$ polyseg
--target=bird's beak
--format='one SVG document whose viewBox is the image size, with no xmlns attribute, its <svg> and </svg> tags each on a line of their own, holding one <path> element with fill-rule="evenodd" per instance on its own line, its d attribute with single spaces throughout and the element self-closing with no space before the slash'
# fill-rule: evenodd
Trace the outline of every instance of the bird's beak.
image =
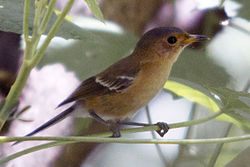
<svg viewBox="0 0 250 167">
<path fill-rule="evenodd" d="M 183 42 L 185 45 L 195 42 L 199 42 L 207 40 L 209 40 L 209 38 L 203 35 L 194 35 L 190 34 L 186 37 L 188 38 L 183 41 Z"/>
</svg>

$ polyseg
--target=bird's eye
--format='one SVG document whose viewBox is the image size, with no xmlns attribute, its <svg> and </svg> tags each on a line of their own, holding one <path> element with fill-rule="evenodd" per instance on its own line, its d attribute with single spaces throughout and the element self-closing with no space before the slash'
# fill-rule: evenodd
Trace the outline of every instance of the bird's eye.
<svg viewBox="0 0 250 167">
<path fill-rule="evenodd" d="M 169 44 L 175 44 L 177 42 L 177 38 L 173 36 L 170 36 L 170 38 L 169 36 L 167 40 Z"/>
</svg>

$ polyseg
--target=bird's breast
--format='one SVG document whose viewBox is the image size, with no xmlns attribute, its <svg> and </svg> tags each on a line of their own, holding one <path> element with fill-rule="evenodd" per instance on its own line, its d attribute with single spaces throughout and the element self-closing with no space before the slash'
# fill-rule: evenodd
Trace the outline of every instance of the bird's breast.
<svg viewBox="0 0 250 167">
<path fill-rule="evenodd" d="M 133 98 L 140 99 L 141 102 L 140 103 L 141 107 L 146 105 L 162 88 L 167 80 L 171 69 L 172 67 L 172 63 L 168 62 L 163 62 L 161 63 L 147 65 L 143 66 L 141 71 L 138 75 L 136 82 L 135 80 L 134 88 L 131 87 L 131 94 L 133 94 L 133 91 L 136 92 Z"/>
</svg>

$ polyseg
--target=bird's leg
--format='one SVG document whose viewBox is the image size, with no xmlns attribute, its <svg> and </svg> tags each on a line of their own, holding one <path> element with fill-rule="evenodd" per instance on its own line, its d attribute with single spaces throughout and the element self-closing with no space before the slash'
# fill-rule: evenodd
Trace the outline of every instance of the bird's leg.
<svg viewBox="0 0 250 167">
<path fill-rule="evenodd" d="M 89 111 L 90 116 L 96 120 L 97 121 L 103 124 L 109 128 L 113 133 L 112 137 L 116 137 L 116 138 L 121 136 L 120 131 L 119 124 L 109 121 L 106 121 L 103 119 L 93 111 Z"/>
<path fill-rule="evenodd" d="M 168 124 L 164 122 L 159 122 L 155 124 L 140 123 L 136 122 L 120 121 L 116 122 L 121 125 L 127 125 L 142 126 L 152 126 L 157 125 L 160 129 L 155 131 L 158 133 L 162 138 L 167 132 L 168 132 L 169 128 Z"/>
</svg>

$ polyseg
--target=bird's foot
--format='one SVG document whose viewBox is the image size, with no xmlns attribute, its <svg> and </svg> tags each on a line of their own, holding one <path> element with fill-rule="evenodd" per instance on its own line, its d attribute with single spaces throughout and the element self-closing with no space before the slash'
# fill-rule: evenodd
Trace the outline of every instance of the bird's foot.
<svg viewBox="0 0 250 167">
<path fill-rule="evenodd" d="M 110 126 L 109 128 L 113 133 L 111 137 L 116 138 L 122 137 L 121 136 L 121 135 L 119 127 L 114 126 Z"/>
<path fill-rule="evenodd" d="M 168 132 L 169 128 L 168 124 L 164 122 L 159 122 L 154 125 L 156 125 L 161 129 L 155 131 L 162 137 Z"/>
<path fill-rule="evenodd" d="M 157 125 L 159 128 L 160 129 L 155 131 L 162 137 L 168 132 L 169 128 L 168 124 L 164 122 L 159 122 L 155 124 L 139 123 L 135 122 L 119 121 L 116 123 L 122 125 L 127 125 L 142 126 L 152 126 Z"/>
</svg>

